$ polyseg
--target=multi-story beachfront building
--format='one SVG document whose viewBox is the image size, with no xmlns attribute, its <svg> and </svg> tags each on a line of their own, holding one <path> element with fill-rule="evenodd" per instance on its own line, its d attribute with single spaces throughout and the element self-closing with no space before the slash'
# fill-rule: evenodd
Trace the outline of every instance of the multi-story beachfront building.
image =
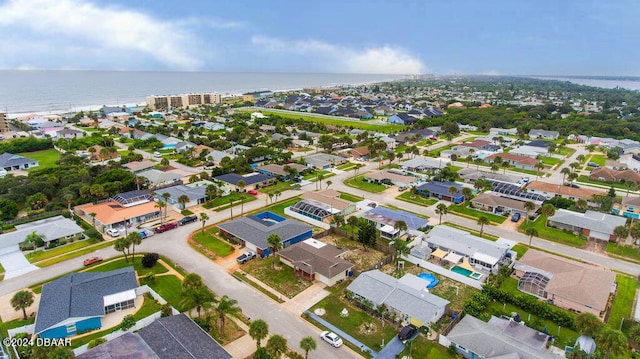
<svg viewBox="0 0 640 359">
<path fill-rule="evenodd" d="M 8 122 L 6 118 L 6 113 L 2 112 L 0 112 L 0 132 L 5 132 L 9 131 Z"/>
<path fill-rule="evenodd" d="M 150 96 L 146 98 L 146 102 L 147 106 L 154 110 L 166 110 L 175 108 L 179 108 L 191 106 L 197 106 L 207 104 L 216 104 L 221 103 L 221 95 L 218 93 L 194 93 L 190 94 L 185 94 L 165 96 Z"/>
</svg>

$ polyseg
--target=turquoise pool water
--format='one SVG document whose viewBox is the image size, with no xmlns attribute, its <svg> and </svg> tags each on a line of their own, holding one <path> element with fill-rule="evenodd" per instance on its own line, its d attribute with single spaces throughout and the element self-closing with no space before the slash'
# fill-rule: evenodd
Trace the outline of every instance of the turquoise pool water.
<svg viewBox="0 0 640 359">
<path fill-rule="evenodd" d="M 451 271 L 462 275 L 468 277 L 469 277 L 474 273 L 471 271 L 466 269 L 459 266 L 455 266 L 451 268 Z"/>
</svg>

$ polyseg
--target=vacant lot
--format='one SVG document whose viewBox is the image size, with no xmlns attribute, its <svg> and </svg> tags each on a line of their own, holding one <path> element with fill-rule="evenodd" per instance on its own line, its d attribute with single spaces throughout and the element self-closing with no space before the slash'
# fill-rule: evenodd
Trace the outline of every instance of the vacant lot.
<svg viewBox="0 0 640 359">
<path fill-rule="evenodd" d="M 377 250 L 371 248 L 365 249 L 363 247 L 360 243 L 355 240 L 334 235 L 322 237 L 321 242 L 332 244 L 340 248 L 342 248 L 349 251 L 344 256 L 345 259 L 355 264 L 355 269 L 359 271 L 364 271 L 371 268 L 382 259 L 386 257 L 386 254 Z"/>
<path fill-rule="evenodd" d="M 32 152 L 19 153 L 18 155 L 39 161 L 39 167 L 33 167 L 36 168 L 44 168 L 55 167 L 58 165 L 55 163 L 60 157 L 61 153 L 54 149 L 47 149 L 49 150 L 44 150 Z"/>
<path fill-rule="evenodd" d="M 371 183 L 364 181 L 362 175 L 343 181 L 348 186 L 356 188 L 369 192 L 374 193 L 378 193 L 383 191 L 387 189 L 387 187 L 383 185 L 379 184 Z"/>
<path fill-rule="evenodd" d="M 289 298 L 292 298 L 307 288 L 311 286 L 311 282 L 298 278 L 291 267 L 281 264 L 276 260 L 275 268 L 272 268 L 272 257 L 263 259 L 257 258 L 248 262 L 240 267 L 242 270 L 250 274 L 275 290 Z"/>
</svg>

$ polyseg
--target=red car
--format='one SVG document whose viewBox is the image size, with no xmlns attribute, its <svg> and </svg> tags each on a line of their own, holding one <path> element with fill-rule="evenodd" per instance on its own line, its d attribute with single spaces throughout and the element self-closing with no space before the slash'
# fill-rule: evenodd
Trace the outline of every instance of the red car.
<svg viewBox="0 0 640 359">
<path fill-rule="evenodd" d="M 101 257 L 92 257 L 84 260 L 83 264 L 85 265 L 83 266 L 88 266 L 95 263 L 102 261 L 104 259 Z"/>
<path fill-rule="evenodd" d="M 156 228 L 155 231 L 157 233 L 161 233 L 175 228 L 179 225 L 178 224 L 177 222 L 169 222 L 171 223 L 166 223 Z"/>
<path fill-rule="evenodd" d="M 257 195 L 258 193 L 258 191 L 254 190 L 250 190 L 246 192 L 252 195 Z"/>
</svg>

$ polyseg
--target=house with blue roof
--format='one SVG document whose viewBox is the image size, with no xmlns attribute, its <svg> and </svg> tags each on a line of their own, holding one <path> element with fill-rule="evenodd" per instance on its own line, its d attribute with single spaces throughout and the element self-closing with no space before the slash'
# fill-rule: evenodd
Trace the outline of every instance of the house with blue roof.
<svg viewBox="0 0 640 359">
<path fill-rule="evenodd" d="M 381 237 L 388 239 L 393 239 L 403 234 L 403 232 L 395 229 L 394 227 L 396 223 L 401 220 L 407 224 L 408 230 L 413 231 L 417 231 L 424 228 L 427 228 L 429 223 L 428 219 L 423 218 L 411 213 L 400 210 L 397 210 L 381 206 L 377 206 L 361 214 L 360 217 L 371 222 L 376 223 L 376 227 L 380 232 Z"/>
<path fill-rule="evenodd" d="M 464 202 L 464 196 L 462 193 L 462 186 L 455 182 L 446 181 L 444 182 L 436 181 L 432 181 L 419 185 L 416 189 L 419 193 L 426 196 L 431 197 L 437 198 L 441 200 L 445 200 L 457 204 Z M 454 193 L 449 193 L 449 188 L 454 187 L 458 190 Z"/>
<path fill-rule="evenodd" d="M 411 125 L 415 124 L 418 120 L 417 118 L 410 115 L 406 113 L 397 113 L 399 114 L 395 114 L 388 118 L 387 122 L 389 123 L 405 125 Z"/>
<path fill-rule="evenodd" d="M 70 337 L 80 333 L 102 328 L 102 318 L 111 313 L 130 308 L 135 307 L 136 291 L 138 285 L 134 268 L 128 267 L 106 272 L 80 272 L 72 273 L 48 283 L 43 286 L 36 318 L 34 333 L 42 338 L 56 339 Z"/>
</svg>

